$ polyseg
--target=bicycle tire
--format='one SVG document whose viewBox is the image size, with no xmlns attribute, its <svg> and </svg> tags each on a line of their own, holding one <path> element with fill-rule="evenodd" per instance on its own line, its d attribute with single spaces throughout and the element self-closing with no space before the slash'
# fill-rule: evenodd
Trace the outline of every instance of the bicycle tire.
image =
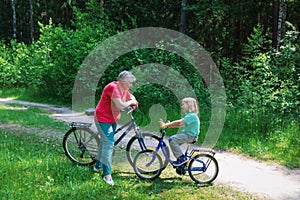
<svg viewBox="0 0 300 200">
<path fill-rule="evenodd" d="M 98 152 L 98 148 L 100 143 L 100 139 L 98 135 L 91 130 L 87 128 L 74 127 L 69 130 L 64 136 L 63 141 L 63 148 L 66 155 L 72 162 L 77 164 L 79 165 L 86 166 L 95 164 L 96 160 L 95 159 Z"/>
<path fill-rule="evenodd" d="M 142 150 L 139 144 L 138 138 L 139 137 L 135 136 L 131 138 L 127 144 L 126 149 L 126 156 L 131 166 L 133 166 L 133 162 L 136 155 Z M 153 133 L 146 132 L 142 132 L 141 134 L 142 136 L 147 149 L 150 149 L 148 148 L 155 150 L 159 142 L 160 138 L 160 137 Z M 168 164 L 169 163 L 167 159 L 163 156 L 162 161 L 163 159 L 163 169 L 165 169 Z M 164 148 L 169 158 L 170 156 L 170 152 L 169 147 L 165 144 L 167 143 L 163 142 L 165 148 Z M 161 148 L 159 151 L 160 155 L 163 155 Z"/>
<path fill-rule="evenodd" d="M 212 155 L 208 154 L 199 154 L 192 158 L 188 165 L 188 172 L 191 179 L 197 183 L 206 184 L 208 184 L 214 181 L 218 175 L 219 169 L 218 163 L 216 159 Z M 206 170 L 203 170 L 204 164 L 200 161 L 203 161 L 204 162 L 206 166 Z"/>
<path fill-rule="evenodd" d="M 153 180 L 159 177 L 163 169 L 163 163 L 162 158 L 158 152 L 157 154 L 154 150 L 148 149 L 143 151 L 142 151 L 137 154 L 134 160 L 133 167 L 136 174 L 140 179 L 145 180 Z M 155 158 L 154 158 L 154 154 L 156 154 Z"/>
</svg>

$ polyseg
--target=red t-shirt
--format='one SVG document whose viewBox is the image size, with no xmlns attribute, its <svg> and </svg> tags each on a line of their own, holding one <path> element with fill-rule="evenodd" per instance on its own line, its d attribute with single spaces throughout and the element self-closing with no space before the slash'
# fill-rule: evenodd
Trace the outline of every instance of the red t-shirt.
<svg viewBox="0 0 300 200">
<path fill-rule="evenodd" d="M 95 110 L 95 116 L 94 114 L 95 119 L 99 122 L 106 123 L 111 123 L 109 124 L 116 123 L 120 118 L 120 114 L 121 110 L 115 106 L 115 105 L 112 100 L 114 98 L 119 98 L 123 101 L 130 100 L 131 94 L 126 89 L 123 94 L 123 96 L 117 81 L 115 81 L 110 83 L 103 89 L 101 97 L 99 102 Z"/>
</svg>

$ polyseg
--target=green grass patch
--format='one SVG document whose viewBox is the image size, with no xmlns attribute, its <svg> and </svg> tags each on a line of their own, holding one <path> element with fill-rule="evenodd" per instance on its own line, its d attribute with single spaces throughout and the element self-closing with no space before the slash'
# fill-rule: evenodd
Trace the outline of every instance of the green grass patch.
<svg viewBox="0 0 300 200">
<path fill-rule="evenodd" d="M 235 191 L 228 187 L 216 183 L 212 185 L 196 185 L 187 177 L 174 174 L 174 170 L 169 168 L 163 172 L 160 178 L 152 182 L 147 182 L 139 180 L 128 165 L 128 162 L 114 164 L 113 174 L 115 186 L 108 185 L 101 179 L 101 175 L 93 172 L 91 167 L 76 166 L 69 161 L 63 153 L 62 149 L 55 140 L 50 140 L 44 137 L 32 134 L 0 130 L 2 140 L 0 144 L 0 172 L 2 176 L 0 183 L 1 187 L 0 192 L 1 199 L 25 199 L 23 200 L 41 199 L 118 199 L 122 200 L 127 199 L 209 199 L 258 199 L 258 198 L 248 194 Z"/>
<path fill-rule="evenodd" d="M 52 104 L 72 107 L 69 105 L 65 103 L 67 102 L 62 102 L 50 97 L 49 96 L 45 97 L 45 94 L 41 94 L 32 88 L 4 88 L 0 89 L 0 97 L 3 98 L 11 98 L 13 99 L 27 101 L 32 102 L 36 102 L 48 104 Z"/>
<path fill-rule="evenodd" d="M 298 121 L 289 117 L 286 117 L 274 112 L 261 112 L 229 111 L 227 113 L 225 125 L 217 144 L 220 148 L 232 150 L 238 153 L 243 153 L 252 157 L 267 161 L 274 161 L 288 167 L 295 168 L 300 167 L 300 126 Z"/>
<path fill-rule="evenodd" d="M 59 131 L 65 131 L 68 127 L 64 122 L 56 120 L 54 120 L 48 116 L 49 112 L 48 112 L 36 107 L 32 107 L 26 108 L 24 106 L 16 104 L 12 104 L 6 105 L 0 104 L 0 123 L 9 124 L 17 124 L 26 127 L 30 127 L 42 129 L 47 129 Z"/>
<path fill-rule="evenodd" d="M 156 199 L 243 199 L 259 199 L 252 195 L 236 191 L 226 186 L 215 183 L 211 185 L 197 185 L 191 180 L 189 176 L 180 176 L 176 174 L 173 168 L 169 166 L 161 175 L 157 180 L 151 182 L 141 181 L 134 173 L 126 158 L 124 150 L 117 151 L 113 159 L 113 176 L 115 183 L 114 187 L 109 186 L 102 180 L 101 175 L 92 171 L 92 167 L 85 167 L 74 165 L 64 154 L 61 142 L 62 142 L 61 135 L 54 135 L 48 136 L 41 134 L 35 134 L 28 129 L 23 131 L 22 127 L 40 128 L 47 131 L 56 130 L 65 132 L 67 127 L 64 123 L 50 118 L 42 110 L 35 108 L 31 108 L 23 110 L 18 108 L 25 108 L 17 104 L 4 106 L 0 104 L 0 123 L 5 124 L 21 125 L 18 130 L 10 130 L 0 129 L 0 135 L 1 139 L 0 148 L 0 172 L 2 176 L 0 180 L 0 195 L 2 200 L 15 199 L 77 199 Z"/>
</svg>

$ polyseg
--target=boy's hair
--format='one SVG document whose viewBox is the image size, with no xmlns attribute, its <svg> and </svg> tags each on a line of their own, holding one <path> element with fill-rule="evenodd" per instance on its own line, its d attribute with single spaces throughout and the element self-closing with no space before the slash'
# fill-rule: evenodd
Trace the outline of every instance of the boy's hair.
<svg viewBox="0 0 300 200">
<path fill-rule="evenodd" d="M 196 99 L 191 97 L 188 97 L 181 100 L 186 103 L 187 103 L 188 107 L 188 111 L 191 112 L 193 112 L 197 114 L 199 113 L 198 107 Z"/>
</svg>

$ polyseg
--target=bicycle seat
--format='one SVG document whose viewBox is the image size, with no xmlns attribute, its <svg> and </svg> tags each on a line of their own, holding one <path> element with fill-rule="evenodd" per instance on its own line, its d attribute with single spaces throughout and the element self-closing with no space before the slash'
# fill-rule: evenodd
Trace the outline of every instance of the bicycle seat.
<svg viewBox="0 0 300 200">
<path fill-rule="evenodd" d="M 93 116 L 95 111 L 95 109 L 93 108 L 88 108 L 85 112 L 86 115 L 89 116 Z"/>
<path fill-rule="evenodd" d="M 188 143 L 189 144 L 195 144 L 197 141 L 198 139 L 199 138 L 195 136 L 194 140 L 193 141 Z"/>
<path fill-rule="evenodd" d="M 69 123 L 69 126 L 73 128 L 87 128 L 91 127 L 92 123 L 77 122 L 73 122 Z"/>
</svg>

